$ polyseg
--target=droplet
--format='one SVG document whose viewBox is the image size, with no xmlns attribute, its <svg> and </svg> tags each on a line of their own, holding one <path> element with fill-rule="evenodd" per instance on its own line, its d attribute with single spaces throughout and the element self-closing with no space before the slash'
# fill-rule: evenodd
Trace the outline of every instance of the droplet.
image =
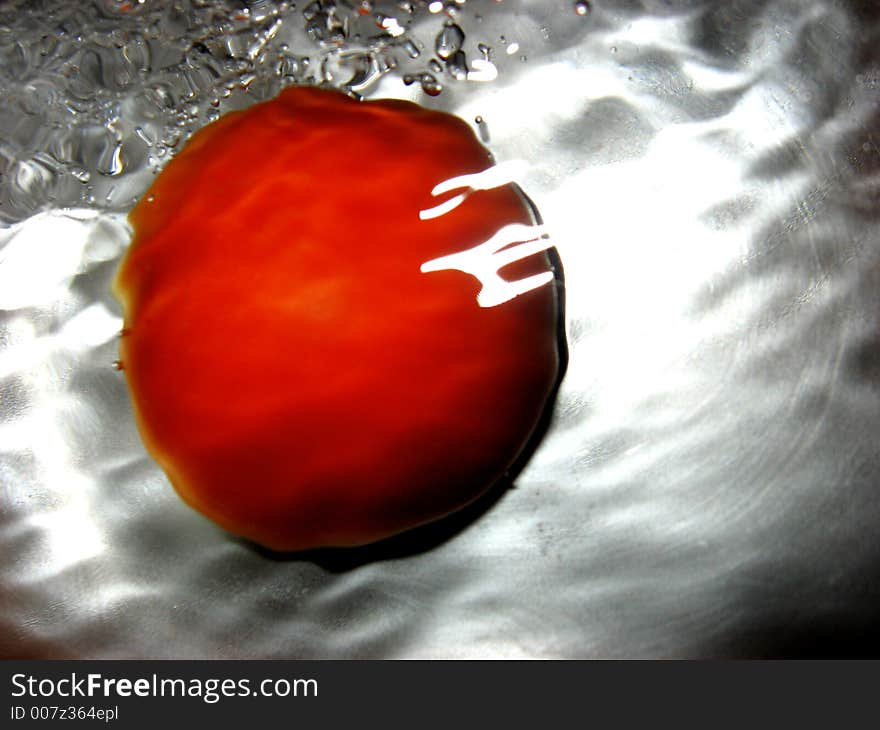
<svg viewBox="0 0 880 730">
<path fill-rule="evenodd" d="M 75 166 L 71 166 L 69 169 L 70 173 L 78 180 L 82 183 L 86 183 L 90 181 L 91 176 L 90 172 L 86 169 L 81 167 Z"/>
<path fill-rule="evenodd" d="M 437 54 L 441 59 L 445 60 L 449 58 L 459 51 L 462 47 L 465 37 L 464 33 L 460 27 L 453 23 L 447 23 L 435 39 L 435 49 Z"/>
<path fill-rule="evenodd" d="M 117 143 L 111 147 L 108 146 L 104 148 L 96 164 L 96 168 L 99 173 L 108 176 L 116 176 L 122 173 L 124 168 L 122 157 L 122 153 L 121 144 Z"/>
<path fill-rule="evenodd" d="M 447 60 L 447 69 L 451 76 L 457 80 L 466 80 L 468 72 L 467 61 L 464 51 L 459 50 L 451 58 Z"/>
<path fill-rule="evenodd" d="M 423 74 L 420 80 L 422 90 L 428 95 L 434 97 L 439 95 L 442 91 L 442 86 L 432 74 Z"/>
<path fill-rule="evenodd" d="M 145 130 L 141 126 L 137 126 L 134 131 L 139 138 L 144 141 L 147 146 L 152 146 L 153 143 L 152 140 Z"/>
<path fill-rule="evenodd" d="M 481 141 L 488 144 L 490 138 L 489 133 L 488 126 L 486 122 L 482 116 L 477 115 L 474 120 L 478 130 Z"/>
<path fill-rule="evenodd" d="M 411 40 L 408 40 L 403 43 L 403 47 L 404 50 L 410 58 L 417 58 L 421 52 L 415 43 Z"/>
</svg>

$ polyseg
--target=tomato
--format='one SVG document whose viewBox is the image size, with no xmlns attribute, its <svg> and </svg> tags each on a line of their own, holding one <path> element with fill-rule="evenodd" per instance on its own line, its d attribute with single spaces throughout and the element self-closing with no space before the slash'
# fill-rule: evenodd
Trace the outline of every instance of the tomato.
<svg viewBox="0 0 880 730">
<path fill-rule="evenodd" d="M 113 286 L 126 315 L 120 354 L 142 440 L 186 502 L 230 531 L 278 551 L 366 544 L 444 516 L 475 499 L 503 475 L 527 442 L 555 385 L 559 368 L 557 288 L 541 241 L 502 269 L 504 281 L 529 281 L 528 290 L 502 302 L 477 302 L 480 291 L 499 291 L 456 263 L 455 255 L 479 247 L 508 226 L 534 227 L 530 210 L 514 185 L 462 181 L 466 188 L 434 195 L 441 182 L 494 169 L 489 155 L 463 120 L 404 101 L 358 101 L 334 91 L 300 86 L 242 112 L 231 113 L 195 134 L 129 215 L 135 235 Z M 491 263 L 512 250 L 503 241 L 482 257 Z"/>
</svg>

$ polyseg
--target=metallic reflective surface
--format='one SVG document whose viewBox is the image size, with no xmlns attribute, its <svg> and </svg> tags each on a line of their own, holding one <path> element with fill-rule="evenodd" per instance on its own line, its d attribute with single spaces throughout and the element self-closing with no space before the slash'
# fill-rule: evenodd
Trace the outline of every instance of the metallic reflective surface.
<svg viewBox="0 0 880 730">
<path fill-rule="evenodd" d="M 274 556 L 228 536 L 183 505 L 139 443 L 122 375 L 113 369 L 120 318 L 108 287 L 128 240 L 124 206 L 46 206 L 23 217 L 19 199 L 3 197 L 0 293 L 0 655 L 10 657 L 679 657 L 880 655 L 875 618 L 880 599 L 880 451 L 880 215 L 880 8 L 868 2 L 598 0 L 580 17 L 571 2 L 469 3 L 460 23 L 469 34 L 480 23 L 497 23 L 520 48 L 508 57 L 499 46 L 497 80 L 468 86 L 448 84 L 437 98 L 420 97 L 396 75 L 386 76 L 371 95 L 409 96 L 472 120 L 481 116 L 496 160 L 530 162 L 520 182 L 540 211 L 565 266 L 569 364 L 547 432 L 514 484 L 448 521 L 370 549 Z M 34 170 L 3 169 L 26 187 Z M 20 139 L 22 129 L 0 126 L 0 139 Z"/>
</svg>

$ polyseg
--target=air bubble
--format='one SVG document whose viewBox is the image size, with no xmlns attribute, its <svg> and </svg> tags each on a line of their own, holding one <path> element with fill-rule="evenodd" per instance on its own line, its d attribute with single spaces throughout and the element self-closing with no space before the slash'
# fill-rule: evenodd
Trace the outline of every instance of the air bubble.
<svg viewBox="0 0 880 730">
<path fill-rule="evenodd" d="M 585 16 L 589 15 L 592 9 L 591 4 L 586 0 L 579 0 L 574 3 L 574 10 L 577 16 Z"/>
<path fill-rule="evenodd" d="M 442 91 L 442 86 L 432 74 L 424 73 L 425 74 L 415 75 L 408 74 L 403 77 L 403 82 L 408 85 L 418 82 L 425 93 L 432 97 L 439 95 Z"/>
<path fill-rule="evenodd" d="M 327 84 L 359 96 L 392 71 L 430 96 L 438 96 L 446 84 L 493 81 L 499 74 L 492 60 L 498 52 L 496 33 L 486 36 L 470 50 L 467 29 L 484 20 L 466 0 L 262 0 L 229 0 L 226 13 L 212 0 L 93 0 L 94 14 L 64 13 L 47 16 L 45 28 L 33 28 L 14 17 L 0 32 L 0 44 L 7 48 L 18 104 L 10 113 L 22 116 L 22 130 L 31 123 L 43 136 L 32 135 L 58 164 L 47 171 L 38 167 L 9 168 L 0 180 L 0 200 L 7 196 L 30 200 L 53 195 L 52 204 L 71 205 L 82 202 L 83 184 L 100 181 L 97 200 L 103 204 L 108 178 L 124 174 L 130 182 L 117 186 L 114 205 L 121 206 L 138 194 L 139 181 L 160 169 L 179 145 L 199 127 L 218 118 L 220 114 L 275 95 L 282 88 L 296 84 Z M 103 32 L 92 21 L 97 17 L 114 18 Z M 34 206 L 21 204 L 13 216 L 31 212 Z M 58 74 L 40 76 L 47 69 L 58 69 Z M 109 128 L 107 119 L 124 120 Z M 502 50 L 513 44 L 502 39 Z"/>
<path fill-rule="evenodd" d="M 490 139 L 488 125 L 482 116 L 478 115 L 474 119 L 481 141 L 485 144 L 489 143 Z"/>
<path fill-rule="evenodd" d="M 404 50 L 410 58 L 414 59 L 418 57 L 421 53 L 421 52 L 415 43 L 411 40 L 406 40 L 402 45 Z"/>
<path fill-rule="evenodd" d="M 84 184 L 89 182 L 91 178 L 90 172 L 86 169 L 81 167 L 75 166 L 70 166 L 68 169 L 71 175 L 79 181 Z"/>
<path fill-rule="evenodd" d="M 435 40 L 435 49 L 438 56 L 445 61 L 461 50 L 465 37 L 464 33 L 460 27 L 453 23 L 446 24 Z"/>
<path fill-rule="evenodd" d="M 447 70 L 451 76 L 457 80 L 464 80 L 467 78 L 468 70 L 466 57 L 464 51 L 459 50 L 451 58 L 447 60 Z"/>
</svg>

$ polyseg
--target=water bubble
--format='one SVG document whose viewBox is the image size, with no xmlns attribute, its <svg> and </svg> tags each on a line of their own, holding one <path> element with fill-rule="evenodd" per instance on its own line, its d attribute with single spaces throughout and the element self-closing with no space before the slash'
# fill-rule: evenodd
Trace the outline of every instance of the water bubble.
<svg viewBox="0 0 880 730">
<path fill-rule="evenodd" d="M 442 86 L 432 74 L 423 74 L 421 80 L 421 87 L 426 94 L 433 97 L 438 96 L 442 91 Z"/>
<path fill-rule="evenodd" d="M 464 51 L 459 50 L 451 58 L 447 60 L 447 70 L 451 76 L 457 80 L 463 80 L 467 78 L 468 70 L 466 57 Z"/>
<path fill-rule="evenodd" d="M 134 127 L 134 133 L 143 140 L 144 144 L 145 144 L 149 147 L 153 146 L 153 141 L 144 129 L 143 127 Z"/>
<path fill-rule="evenodd" d="M 474 121 L 477 126 L 478 131 L 481 141 L 485 144 L 489 142 L 490 140 L 488 125 L 481 115 L 476 116 Z"/>
<path fill-rule="evenodd" d="M 14 79 L 8 114 L 24 118 L 18 129 L 35 128 L 39 133 L 13 140 L 25 159 L 44 148 L 56 166 L 43 170 L 39 159 L 23 167 L 1 159 L 0 200 L 14 186 L 20 198 L 46 197 L 39 190 L 50 191 L 52 204 L 71 205 L 84 201 L 84 185 L 96 183 L 94 195 L 102 205 L 110 182 L 123 174 L 127 183 L 117 185 L 114 205 L 122 206 L 148 176 L 161 168 L 183 140 L 222 111 L 238 109 L 293 84 L 328 84 L 357 96 L 392 71 L 430 96 L 441 94 L 444 84 L 495 80 L 499 73 L 491 61 L 498 52 L 496 32 L 483 38 L 497 47 L 474 41 L 474 51 L 467 47 L 467 29 L 484 19 L 467 0 L 213 0 L 91 0 L 89 13 L 49 9 L 42 28 L 17 19 L 14 12 L 0 28 L 0 46 L 5 49 L 6 75 Z M 19 206 L 14 215 L 34 209 L 30 204 Z M 61 8 L 65 3 L 51 3 L 46 7 Z"/>
<path fill-rule="evenodd" d="M 591 4 L 586 0 L 579 0 L 574 3 L 574 9 L 575 13 L 579 16 L 585 16 L 589 15 L 592 9 Z"/>
<path fill-rule="evenodd" d="M 70 166 L 68 169 L 71 175 L 82 183 L 88 183 L 91 178 L 91 174 L 88 170 L 82 167 L 76 166 Z"/>
<path fill-rule="evenodd" d="M 402 45 L 404 50 L 410 58 L 414 59 L 418 57 L 421 52 L 415 43 L 411 40 L 406 40 Z"/>
<path fill-rule="evenodd" d="M 381 76 L 394 67 L 394 59 L 384 58 L 382 63 L 378 54 L 362 52 L 334 53 L 327 56 L 321 70 L 324 81 L 333 82 L 338 86 L 347 90 L 361 93 L 378 81 Z"/>
<path fill-rule="evenodd" d="M 105 148 L 102 152 L 97 161 L 96 166 L 97 171 L 102 174 L 108 176 L 116 176 L 122 173 L 124 168 L 122 157 L 122 149 L 121 144 L 117 143 L 114 146 Z"/>
<path fill-rule="evenodd" d="M 461 49 L 465 38 L 464 33 L 460 27 L 453 23 L 447 23 L 435 39 L 435 49 L 438 56 L 444 60 L 449 59 Z"/>
<path fill-rule="evenodd" d="M 384 74 L 397 68 L 397 60 L 390 52 L 385 51 L 374 56 L 374 62 L 380 74 Z"/>
</svg>

